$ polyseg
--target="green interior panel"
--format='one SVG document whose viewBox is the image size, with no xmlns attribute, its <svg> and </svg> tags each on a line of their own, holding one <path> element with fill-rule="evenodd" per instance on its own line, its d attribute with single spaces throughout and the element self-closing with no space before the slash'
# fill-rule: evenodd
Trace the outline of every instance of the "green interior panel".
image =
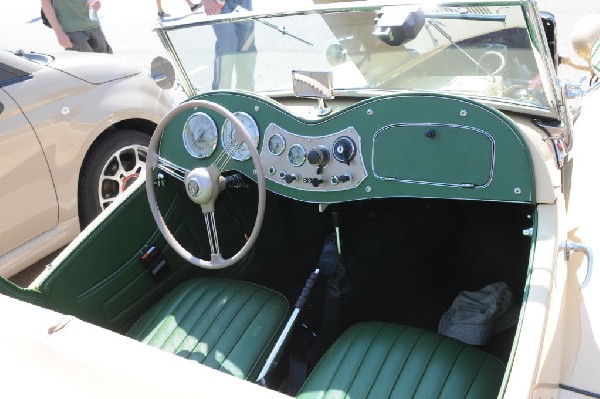
<svg viewBox="0 0 600 399">
<path fill-rule="evenodd" d="M 85 236 L 82 241 L 55 269 L 39 288 L 51 308 L 72 315 L 113 330 L 123 330 L 153 303 L 176 285 L 196 274 L 230 275 L 236 273 L 236 268 L 220 272 L 208 272 L 189 264 L 170 248 L 158 230 L 149 209 L 145 187 L 141 185 L 118 207 L 109 212 L 99 225 Z M 182 183 L 167 176 L 165 187 L 156 189 L 159 207 L 167 225 L 178 241 L 195 256 L 206 259 L 210 257 L 206 228 L 200 208 L 189 200 L 184 191 Z M 228 257 L 240 248 L 252 226 L 242 214 L 252 215 L 251 211 L 236 211 L 225 194 L 217 209 L 218 215 L 217 223 L 223 256 Z M 141 253 L 151 245 L 157 246 L 168 265 L 168 271 L 159 281 L 152 277 L 140 259 Z M 252 208 L 252 200 L 247 200 L 248 206 Z"/>
<path fill-rule="evenodd" d="M 304 189 L 267 180 L 267 188 L 275 193 L 303 201 L 317 203 L 335 203 L 344 201 L 386 197 L 441 198 L 468 199 L 535 203 L 534 180 L 529 152 L 518 128 L 503 114 L 478 102 L 448 95 L 420 94 L 400 94 L 364 100 L 341 111 L 317 120 L 305 120 L 291 114 L 280 103 L 244 92 L 220 91 L 199 96 L 195 98 L 215 102 L 234 112 L 245 112 L 256 120 L 261 136 L 259 142 L 259 152 L 263 151 L 265 130 L 271 123 L 295 135 L 314 139 L 340 132 L 351 127 L 359 134 L 361 151 L 355 159 L 364 163 L 368 175 L 358 186 L 350 190 L 329 191 Z M 223 151 L 221 140 L 212 156 L 202 160 L 190 156 L 184 148 L 181 132 L 186 119 L 197 110 L 189 110 L 175 117 L 167 127 L 161 143 L 161 156 L 169 160 L 176 160 L 179 165 L 188 169 L 207 166 Z M 226 169 L 239 171 L 254 180 L 252 160 L 241 161 L 229 160 Z M 221 115 L 205 110 L 213 118 L 219 130 L 225 121 Z M 434 138 L 426 140 L 425 132 L 431 129 L 437 132 Z M 314 106 L 314 100 L 307 100 L 307 106 Z M 269 165 L 262 165 L 266 175 Z M 409 130 L 412 134 L 395 134 Z"/>
</svg>

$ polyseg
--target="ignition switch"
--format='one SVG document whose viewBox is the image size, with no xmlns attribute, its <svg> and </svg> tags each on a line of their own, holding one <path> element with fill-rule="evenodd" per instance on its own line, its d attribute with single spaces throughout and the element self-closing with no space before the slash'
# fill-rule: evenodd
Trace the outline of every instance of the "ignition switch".
<svg viewBox="0 0 600 399">
<path fill-rule="evenodd" d="M 342 136 L 335 141 L 333 145 L 334 151 L 334 158 L 340 162 L 349 165 L 351 160 L 355 157 L 356 153 L 356 146 L 353 140 L 346 136 Z"/>
</svg>

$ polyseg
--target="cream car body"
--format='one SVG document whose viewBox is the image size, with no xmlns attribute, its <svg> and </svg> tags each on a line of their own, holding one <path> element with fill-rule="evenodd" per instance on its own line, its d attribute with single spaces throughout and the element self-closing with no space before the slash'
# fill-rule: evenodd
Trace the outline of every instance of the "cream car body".
<svg viewBox="0 0 600 399">
<path fill-rule="evenodd" d="M 555 62 L 568 62 L 556 54 L 553 17 L 540 14 L 534 1 L 454 1 L 423 11 L 401 1 L 329 4 L 270 14 L 238 13 L 161 26 L 157 32 L 172 55 L 189 98 L 161 120 L 148 149 L 151 172 L 114 206 L 88 226 L 26 290 L 0 280 L 7 315 L 40 314 L 2 330 L 4 358 L 19 365 L 34 358 L 36 366 L 61 356 L 71 368 L 53 372 L 48 385 L 75 395 L 102 378 L 110 382 L 91 395 L 158 395 L 199 396 L 275 398 L 296 396 L 284 390 L 298 360 L 283 348 L 310 356 L 344 318 L 348 324 L 382 320 L 419 327 L 420 337 L 437 330 L 439 319 L 458 291 L 499 279 L 511 284 L 518 312 L 516 324 L 485 343 L 462 346 L 459 353 L 473 348 L 501 358 L 502 368 L 483 388 L 489 398 L 599 398 L 600 382 L 595 376 L 600 360 L 600 290 L 592 255 L 600 250 L 600 232 L 594 180 L 600 165 L 596 129 L 600 104 L 600 15 L 583 25 L 575 45 L 587 64 L 575 66 L 587 74 L 589 85 L 563 87 L 558 84 Z M 308 310 L 297 304 L 274 346 L 263 349 L 269 355 L 259 378 L 244 382 L 191 362 L 185 362 L 127 338 L 131 325 L 150 318 L 175 321 L 172 347 L 156 345 L 153 334 L 143 340 L 183 357 L 197 354 L 185 345 L 189 338 L 201 359 L 218 360 L 226 373 L 239 368 L 221 349 L 210 349 L 191 331 L 205 319 L 202 311 L 158 313 L 175 284 L 209 277 L 212 285 L 223 279 L 275 285 L 303 304 L 307 297 L 299 281 L 313 291 Z M 412 387 L 426 381 L 443 389 L 458 361 L 439 366 L 441 344 L 423 354 L 415 349 L 415 364 L 386 363 L 398 347 L 412 355 L 414 347 L 363 340 L 364 349 L 337 352 L 339 337 L 311 371 L 299 397 L 322 397 L 324 393 L 357 399 L 354 389 Z M 192 44 L 212 48 L 212 25 L 254 21 L 264 41 L 257 55 L 257 91 L 207 90 L 213 74 L 205 69 L 207 51 L 190 50 L 189 30 L 207 41 Z M 338 256 L 326 283 L 315 285 L 311 272 L 327 276 L 332 248 Z M 80 384 L 70 381 L 92 357 L 102 372 L 81 373 Z M 230 137 L 245 143 L 246 158 L 237 159 Z M 11 342 L 35 342 L 33 352 L 21 351 Z M 427 20 L 416 30 L 406 10 Z M 419 42 L 410 47 L 412 38 L 396 39 L 412 29 Z M 286 62 L 323 68 L 292 69 Z M 255 122 L 242 125 L 229 111 Z M 91 353 L 85 337 L 95 336 Z M 148 322 L 147 329 L 162 332 L 158 326 Z"/>
<path fill-rule="evenodd" d="M 0 102 L 3 108 L 0 118 L 0 166 L 3 191 L 0 203 L 0 274 L 9 277 L 40 259 L 65 246 L 79 233 L 81 224 L 78 205 L 82 189 L 78 186 L 86 155 L 98 138 L 108 136 L 120 129 L 132 129 L 149 135 L 160 120 L 174 105 L 169 92 L 158 87 L 150 76 L 140 66 L 117 57 L 98 54 L 63 52 L 50 55 L 36 54 L 29 57 L 3 51 L 0 55 L 0 63 L 5 72 L 0 90 Z"/>
</svg>

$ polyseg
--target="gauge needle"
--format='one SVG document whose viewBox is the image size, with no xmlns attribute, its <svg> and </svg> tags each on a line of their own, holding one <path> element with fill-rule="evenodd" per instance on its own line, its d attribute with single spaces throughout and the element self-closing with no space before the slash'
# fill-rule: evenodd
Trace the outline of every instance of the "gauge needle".
<svg viewBox="0 0 600 399">
<path fill-rule="evenodd" d="M 195 141 L 197 143 L 201 140 L 204 135 L 208 130 L 209 129 L 205 129 L 199 136 Z"/>
</svg>

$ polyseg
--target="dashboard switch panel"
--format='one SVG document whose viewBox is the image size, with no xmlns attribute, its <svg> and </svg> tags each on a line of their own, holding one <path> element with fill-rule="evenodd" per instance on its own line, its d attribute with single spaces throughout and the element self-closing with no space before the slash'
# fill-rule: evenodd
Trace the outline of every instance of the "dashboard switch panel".
<svg viewBox="0 0 600 399">
<path fill-rule="evenodd" d="M 263 147 L 261 153 L 261 160 L 266 171 L 273 170 L 281 171 L 279 175 L 265 174 L 267 179 L 278 184 L 301 190 L 314 191 L 335 191 L 351 189 L 357 187 L 368 176 L 361 153 L 360 136 L 354 127 L 347 127 L 341 131 L 321 136 L 306 136 L 288 131 L 272 122 L 265 130 L 265 142 L 269 144 Z"/>
</svg>

